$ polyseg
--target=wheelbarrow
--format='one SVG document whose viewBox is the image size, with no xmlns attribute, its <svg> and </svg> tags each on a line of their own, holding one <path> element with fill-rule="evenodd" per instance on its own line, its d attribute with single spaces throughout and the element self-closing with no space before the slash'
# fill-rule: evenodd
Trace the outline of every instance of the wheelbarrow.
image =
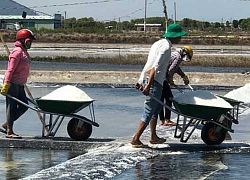
<svg viewBox="0 0 250 180">
<path fill-rule="evenodd" d="M 7 98 L 8 97 L 29 108 L 30 109 L 43 114 L 42 119 L 42 137 L 54 137 L 56 134 L 63 120 L 67 117 L 71 118 L 67 126 L 67 130 L 68 134 L 73 140 L 82 141 L 87 140 L 91 136 L 92 132 L 92 125 L 98 127 L 99 127 L 99 124 L 95 122 L 95 116 L 93 102 L 96 100 L 80 101 L 74 101 L 52 100 L 48 100 L 39 98 L 32 100 L 28 98 L 28 101 L 35 106 L 31 106 L 23 102 L 18 99 L 7 94 Z M 76 114 L 77 112 L 89 106 L 90 119 L 86 117 Z M 45 130 L 47 132 L 45 135 Z"/>
<path fill-rule="evenodd" d="M 234 130 L 232 128 L 232 123 L 237 124 L 239 123 L 238 119 L 239 111 L 240 106 L 243 102 L 217 95 L 218 97 L 223 99 L 231 105 L 231 107 L 223 108 L 225 107 L 209 106 L 199 105 L 182 103 L 178 102 L 173 98 L 173 102 L 174 108 L 168 106 L 158 99 L 150 95 L 154 100 L 177 115 L 177 124 L 175 128 L 174 137 L 179 138 L 181 142 L 187 142 L 192 135 L 195 129 L 202 126 L 201 133 L 201 138 L 205 144 L 210 145 L 218 145 L 222 143 L 226 138 L 228 132 L 234 133 Z M 185 94 L 183 91 L 177 88 L 180 92 Z"/>
<path fill-rule="evenodd" d="M 228 102 L 233 108 L 227 108 L 211 106 L 196 105 L 190 104 L 184 104 L 177 102 L 174 99 L 173 102 L 174 106 L 177 111 L 177 124 L 174 135 L 176 138 L 180 138 L 180 142 L 187 142 L 196 128 L 201 124 L 202 125 L 201 134 L 201 138 L 205 144 L 210 145 L 218 145 L 222 143 L 225 139 L 228 132 L 234 133 L 234 130 L 232 128 L 233 123 L 238 125 L 239 106 L 243 102 L 221 96 L 218 96 Z M 187 133 L 187 129 L 191 126 L 191 131 Z M 182 119 L 182 124 L 180 123 Z"/>
</svg>

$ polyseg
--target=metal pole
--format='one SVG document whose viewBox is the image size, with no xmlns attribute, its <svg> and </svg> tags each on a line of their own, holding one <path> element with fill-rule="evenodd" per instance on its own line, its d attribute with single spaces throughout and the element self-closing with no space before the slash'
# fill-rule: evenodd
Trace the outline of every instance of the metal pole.
<svg viewBox="0 0 250 180">
<path fill-rule="evenodd" d="M 164 11 L 163 9 L 163 11 L 165 15 L 165 16 L 166 30 L 168 25 L 168 21 L 167 8 L 165 2 L 165 0 L 162 0 L 163 4 Z"/>
<path fill-rule="evenodd" d="M 174 23 L 176 23 L 176 2 L 174 2 L 174 10 L 175 16 Z"/>
<path fill-rule="evenodd" d="M 147 6 L 147 0 L 145 0 L 145 12 L 144 16 L 145 14 L 144 19 L 144 32 L 146 32 L 146 16 L 147 10 L 146 12 Z"/>
</svg>

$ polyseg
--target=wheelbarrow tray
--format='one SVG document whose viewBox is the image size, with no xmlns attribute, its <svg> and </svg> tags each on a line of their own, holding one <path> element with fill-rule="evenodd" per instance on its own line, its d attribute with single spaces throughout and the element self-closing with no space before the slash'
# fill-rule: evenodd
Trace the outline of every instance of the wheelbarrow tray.
<svg viewBox="0 0 250 180">
<path fill-rule="evenodd" d="M 39 99 L 41 98 L 37 99 L 36 98 L 36 102 L 38 106 L 42 111 L 61 114 L 67 115 L 70 114 L 75 113 L 86 107 L 91 104 L 94 100 L 86 101 L 72 101 L 54 100 Z"/>
<path fill-rule="evenodd" d="M 175 106 L 176 110 L 185 115 L 190 116 L 195 118 L 208 119 L 206 120 L 216 119 L 227 112 L 231 110 L 233 108 L 227 108 L 208 106 L 198 105 L 192 104 L 188 104 L 180 103 L 174 100 L 173 99 L 174 108 Z"/>
<path fill-rule="evenodd" d="M 223 99 L 228 102 L 231 106 L 235 106 L 240 104 L 244 102 L 240 101 L 226 97 L 225 96 L 217 95 L 219 97 Z"/>
</svg>

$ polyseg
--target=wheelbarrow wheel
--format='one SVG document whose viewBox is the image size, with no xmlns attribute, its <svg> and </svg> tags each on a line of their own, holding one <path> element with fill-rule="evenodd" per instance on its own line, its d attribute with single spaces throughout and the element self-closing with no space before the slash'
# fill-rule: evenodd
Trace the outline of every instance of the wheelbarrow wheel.
<svg viewBox="0 0 250 180">
<path fill-rule="evenodd" d="M 217 126 L 215 124 L 211 123 L 206 123 L 203 127 L 201 133 L 201 137 L 204 143 L 208 145 L 218 145 L 220 144 L 225 140 L 226 134 L 227 131 L 223 129 L 219 132 L 218 133 L 214 133 L 216 129 Z"/>
<path fill-rule="evenodd" d="M 83 124 L 79 129 L 78 125 L 79 119 L 73 118 L 69 121 L 67 128 L 68 135 L 73 139 L 79 141 L 83 141 L 88 139 L 92 133 L 92 125 L 85 122 L 82 122 Z M 85 118 L 84 116 L 83 118 Z"/>
</svg>

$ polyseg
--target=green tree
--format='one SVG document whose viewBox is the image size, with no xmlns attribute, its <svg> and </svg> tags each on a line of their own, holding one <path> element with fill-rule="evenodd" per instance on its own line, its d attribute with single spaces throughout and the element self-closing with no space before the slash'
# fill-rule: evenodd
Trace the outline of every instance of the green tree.
<svg viewBox="0 0 250 180">
<path fill-rule="evenodd" d="M 63 26 L 66 28 L 71 28 L 76 27 L 76 18 L 68 18 L 70 19 L 65 19 L 63 22 Z"/>
<path fill-rule="evenodd" d="M 236 29 L 238 29 L 239 25 L 239 21 L 237 20 L 233 20 L 232 22 L 232 26 Z"/>
</svg>

